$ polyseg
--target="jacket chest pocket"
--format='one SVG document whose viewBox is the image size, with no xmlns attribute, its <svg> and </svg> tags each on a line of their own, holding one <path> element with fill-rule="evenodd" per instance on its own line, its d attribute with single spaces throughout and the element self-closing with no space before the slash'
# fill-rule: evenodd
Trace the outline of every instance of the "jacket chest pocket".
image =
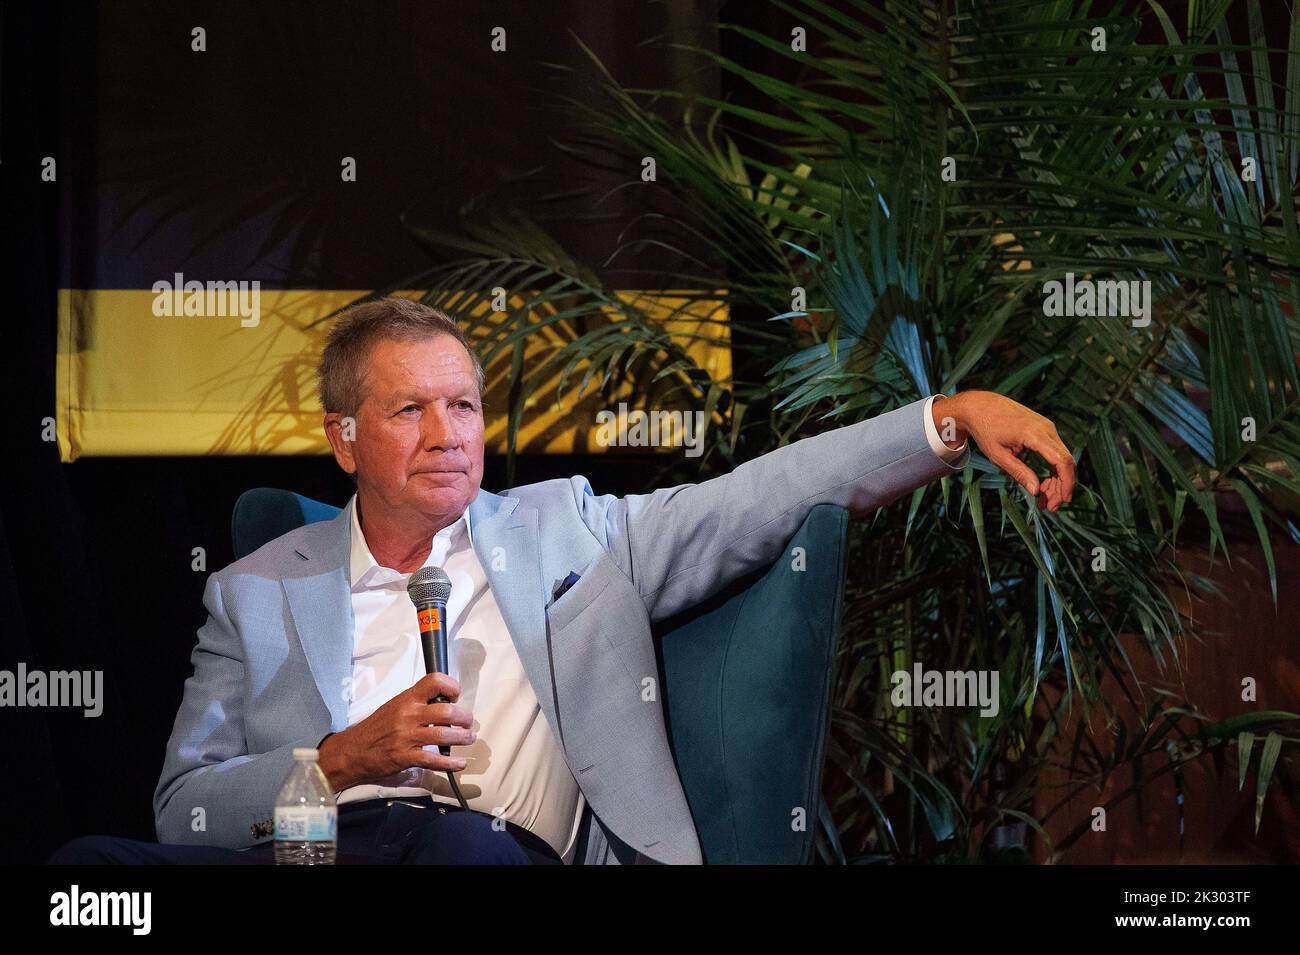
<svg viewBox="0 0 1300 955">
<path fill-rule="evenodd" d="M 610 556 L 602 552 L 578 572 L 580 578 L 563 594 L 546 608 L 546 614 L 552 635 L 560 633 L 586 613 L 592 612 L 597 602 L 611 586 L 621 579 L 630 584 Z"/>
<path fill-rule="evenodd" d="M 547 609 L 548 643 L 564 747 L 584 792 L 601 782 L 589 773 L 593 766 L 604 766 L 616 776 L 630 741 L 652 739 L 662 734 L 662 716 L 658 707 L 657 668 L 646 610 L 634 586 L 610 556 L 601 553 L 580 571 L 580 579 Z"/>
<path fill-rule="evenodd" d="M 645 679 L 657 679 L 657 668 L 647 613 L 635 587 L 609 555 L 602 552 L 580 571 L 580 579 L 547 609 L 548 637 L 553 666 L 560 684 L 572 681 L 587 694 L 603 690 L 597 683 L 618 684 L 620 694 L 626 691 L 630 678 L 639 693 Z"/>
</svg>

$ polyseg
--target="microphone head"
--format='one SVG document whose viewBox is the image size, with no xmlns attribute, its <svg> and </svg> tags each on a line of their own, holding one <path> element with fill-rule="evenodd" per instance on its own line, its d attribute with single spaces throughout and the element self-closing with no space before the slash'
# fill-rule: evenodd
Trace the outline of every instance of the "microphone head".
<svg viewBox="0 0 1300 955">
<path fill-rule="evenodd" d="M 431 603 L 444 604 L 448 601 L 452 587 L 450 578 L 441 567 L 424 567 L 412 574 L 408 581 L 407 588 L 408 595 L 416 606 L 426 605 Z"/>
</svg>

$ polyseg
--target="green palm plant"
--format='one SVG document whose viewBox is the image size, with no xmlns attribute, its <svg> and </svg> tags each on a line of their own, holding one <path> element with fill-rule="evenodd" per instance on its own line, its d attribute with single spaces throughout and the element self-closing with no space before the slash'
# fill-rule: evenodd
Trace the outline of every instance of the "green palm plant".
<svg viewBox="0 0 1300 955">
<path fill-rule="evenodd" d="M 1191 0 L 1178 23 L 1154 0 L 1008 2 L 792 0 L 775 4 L 806 32 L 806 45 L 733 23 L 719 26 L 791 68 L 763 73 L 710 50 L 692 50 L 764 99 L 764 108 L 693 95 L 672 120 L 662 114 L 674 90 L 628 91 L 600 67 L 604 99 L 558 103 L 637 171 L 642 156 L 656 159 L 657 189 L 672 196 L 674 212 L 638 218 L 611 261 L 658 248 L 678 257 L 671 287 L 702 290 L 688 299 L 725 299 L 734 373 L 723 380 L 695 362 L 661 317 L 619 297 L 519 210 L 470 202 L 459 233 L 408 224 L 444 261 L 393 286 L 434 289 L 426 298 L 474 323 L 488 364 L 509 369 L 511 459 L 526 398 L 559 372 L 561 392 L 636 388 L 648 405 L 676 399 L 706 410 L 710 424 L 704 467 L 715 471 L 816 430 L 872 416 L 933 393 L 983 387 L 1013 397 L 1052 419 L 1078 459 L 1081 482 L 1073 505 L 1049 515 L 983 458 L 854 528 L 845 625 L 834 697 L 821 848 L 824 859 L 977 860 L 1025 853 L 1024 827 L 1044 834 L 1069 795 L 1094 790 L 1140 765 L 1147 780 L 1235 747 L 1241 786 L 1253 767 L 1260 800 L 1277 774 L 1294 775 L 1294 713 L 1246 711 L 1214 720 L 1174 694 L 1143 692 L 1124 635 L 1162 666 L 1176 665 L 1193 624 L 1170 595 L 1180 589 L 1212 600 L 1214 584 L 1174 561 L 1180 530 L 1205 540 L 1213 558 L 1239 525 L 1252 532 L 1239 546 L 1263 559 L 1277 600 L 1272 533 L 1300 540 L 1300 371 L 1296 364 L 1300 247 L 1294 195 L 1300 146 L 1300 14 L 1291 13 L 1286 46 L 1268 38 L 1259 1 Z M 999 671 L 999 715 L 892 705 L 891 675 L 919 661 L 929 668 Z M 1045 287 L 1066 278 L 1150 283 L 1152 309 L 1142 316 L 1045 314 Z M 497 288 L 523 296 L 504 314 L 486 309 Z M 1079 838 L 1088 821 L 1067 820 L 1055 855 Z M 546 328 L 552 341 L 530 365 L 523 351 Z M 1134 707 L 1128 716 L 1101 687 L 1109 679 Z M 1228 23 L 1241 12 L 1248 41 L 1236 45 Z M 1101 712 L 1104 740 L 1081 717 Z M 1285 82 L 1274 82 L 1272 61 L 1285 62 Z"/>
</svg>

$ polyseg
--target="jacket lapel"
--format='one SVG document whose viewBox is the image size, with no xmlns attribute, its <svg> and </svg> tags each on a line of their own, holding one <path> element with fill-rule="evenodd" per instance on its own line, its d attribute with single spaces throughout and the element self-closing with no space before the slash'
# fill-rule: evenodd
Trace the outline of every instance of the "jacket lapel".
<svg viewBox="0 0 1300 955">
<path fill-rule="evenodd" d="M 337 732 L 346 729 L 350 698 L 354 628 L 349 575 L 351 503 L 333 519 L 305 526 L 306 535 L 296 551 L 299 562 L 281 581 L 297 633 L 314 680 L 331 716 L 331 730 Z"/>
<path fill-rule="evenodd" d="M 469 509 L 473 544 L 509 633 L 544 715 L 563 745 L 563 730 L 558 721 L 545 628 L 545 592 L 542 578 L 537 509 L 520 504 L 518 499 L 504 497 L 481 490 Z"/>
</svg>

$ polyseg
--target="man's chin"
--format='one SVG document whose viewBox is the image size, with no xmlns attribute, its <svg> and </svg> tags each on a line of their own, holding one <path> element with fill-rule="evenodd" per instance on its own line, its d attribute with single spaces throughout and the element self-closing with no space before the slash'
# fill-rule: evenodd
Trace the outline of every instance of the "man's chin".
<svg viewBox="0 0 1300 955">
<path fill-rule="evenodd" d="M 423 487 L 415 496 L 420 510 L 427 514 L 459 516 L 468 506 L 475 495 L 467 492 L 467 481 L 462 479 L 453 483 Z"/>
<path fill-rule="evenodd" d="M 465 472 L 453 471 L 421 471 L 411 475 L 411 480 L 421 480 L 431 483 L 443 485 L 452 485 L 461 483 L 468 479 Z"/>
</svg>

